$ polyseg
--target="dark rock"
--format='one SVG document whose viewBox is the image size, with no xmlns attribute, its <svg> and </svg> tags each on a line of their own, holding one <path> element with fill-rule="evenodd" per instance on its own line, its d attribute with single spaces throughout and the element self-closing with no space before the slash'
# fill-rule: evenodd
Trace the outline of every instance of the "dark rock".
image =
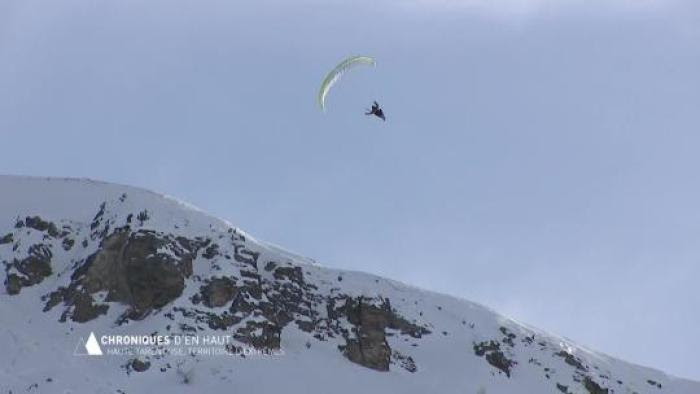
<svg viewBox="0 0 700 394">
<path fill-rule="evenodd" d="M 6 279 L 4 283 L 6 288 L 7 293 L 10 295 L 14 295 L 18 294 L 21 290 L 22 286 L 22 279 L 15 274 L 9 274 Z"/>
<path fill-rule="evenodd" d="M 155 260 L 140 264 L 129 264 L 126 268 L 126 275 L 130 293 L 131 305 L 137 316 L 142 317 L 152 309 L 156 308 L 161 308 L 173 300 L 180 296 L 184 288 L 184 277 L 180 271 L 173 265 L 161 260 Z"/>
<path fill-rule="evenodd" d="M 488 363 L 502 371 L 510 378 L 510 369 L 515 363 L 514 361 L 509 359 L 500 351 L 494 351 L 494 352 L 487 353 L 485 357 Z"/>
<path fill-rule="evenodd" d="M 143 372 L 149 369 L 151 365 L 150 361 L 141 361 L 140 359 L 136 358 L 131 361 L 130 365 L 133 370 L 137 372 Z"/>
<path fill-rule="evenodd" d="M 581 371 L 587 371 L 587 368 L 582 364 L 581 360 L 576 357 L 573 355 L 563 350 L 555 354 L 555 356 L 558 356 L 564 358 L 564 360 L 567 364 L 572 366 Z"/>
<path fill-rule="evenodd" d="M 54 238 L 59 236 L 59 232 L 55 224 L 51 222 L 45 221 L 38 216 L 32 217 L 25 217 L 25 227 L 32 228 L 38 231 L 44 232 L 48 232 L 49 235 Z"/>
<path fill-rule="evenodd" d="M 129 319 L 137 320 L 146 316 L 151 310 L 161 308 L 181 295 L 184 288 L 184 278 L 192 273 L 192 259 L 195 252 L 184 248 L 182 243 L 168 236 L 145 230 L 131 232 L 129 227 L 119 229 L 103 239 L 97 252 L 87 258 L 84 264 L 73 272 L 71 285 L 62 298 L 68 306 L 75 305 L 72 315 L 74 321 L 87 321 L 93 319 L 106 311 L 106 305 L 95 306 L 90 295 L 99 291 L 107 291 L 107 301 L 121 302 L 131 307 L 127 314 Z M 166 249 L 172 253 L 163 253 L 161 249 Z"/>
<path fill-rule="evenodd" d="M 62 243 L 64 250 L 68 251 L 74 246 L 75 242 L 73 239 L 68 238 L 64 238 L 64 239 Z"/>
<path fill-rule="evenodd" d="M 71 316 L 71 320 L 79 323 L 86 322 L 106 313 L 109 305 L 103 304 L 96 305 L 91 297 L 85 293 L 77 293 L 75 297 L 72 301 L 74 307 Z"/>
<path fill-rule="evenodd" d="M 271 350 L 280 348 L 281 336 L 281 329 L 282 328 L 268 322 L 258 322 L 248 321 L 245 326 L 238 329 L 234 335 L 234 338 L 257 349 L 264 349 Z M 261 329 L 262 333 L 260 335 L 255 333 Z"/>
<path fill-rule="evenodd" d="M 510 347 L 514 347 L 515 345 L 513 340 L 516 338 L 516 335 L 509 331 L 506 327 L 502 326 L 501 326 L 499 330 L 506 336 L 502 339 L 502 342 L 510 346 Z"/>
<path fill-rule="evenodd" d="M 603 388 L 589 377 L 587 376 L 583 379 L 583 384 L 585 388 L 589 393 L 590 394 L 608 394 L 609 390 L 607 388 Z"/>
<path fill-rule="evenodd" d="M 145 211 L 141 211 L 137 216 L 137 220 L 138 220 L 140 225 L 142 226 L 144 222 L 145 222 L 150 219 L 150 217 L 147 210 L 143 210 Z"/>
<path fill-rule="evenodd" d="M 245 278 L 249 278 L 254 280 L 257 282 L 261 281 L 260 280 L 260 275 L 255 271 L 251 271 L 242 269 L 240 272 L 240 275 Z"/>
<path fill-rule="evenodd" d="M 104 201 L 103 203 L 101 203 L 100 207 L 97 213 L 93 219 L 91 225 L 91 230 L 93 230 L 100 225 L 99 224 L 99 223 L 105 212 L 106 204 Z"/>
<path fill-rule="evenodd" d="M 477 356 L 484 357 L 489 364 L 504 372 L 510 378 L 511 368 L 517 363 L 514 361 L 507 358 L 500 348 L 500 343 L 492 340 L 493 341 L 486 341 L 478 343 L 473 346 L 474 351 Z"/>
<path fill-rule="evenodd" d="M 398 363 L 401 368 L 403 368 L 409 372 L 414 373 L 418 370 L 415 362 L 412 357 L 404 355 L 397 351 L 392 352 L 392 358 Z"/>
<path fill-rule="evenodd" d="M 341 347 L 344 354 L 350 361 L 378 371 L 388 371 L 392 352 L 386 340 L 386 328 L 398 330 L 405 334 L 417 337 L 430 332 L 423 327 L 408 322 L 393 311 L 388 300 L 381 300 L 381 305 L 375 305 L 370 298 L 366 301 L 362 296 L 356 299 L 346 297 L 338 301 L 343 301 L 343 306 L 339 308 L 334 307 L 335 299 L 329 306 L 329 317 L 333 319 L 344 317 L 353 325 L 352 334 L 346 332 L 342 333 L 346 340 L 346 345 Z"/>
<path fill-rule="evenodd" d="M 278 267 L 273 274 L 276 280 L 284 280 L 285 278 L 297 283 L 303 283 L 303 275 L 301 267 Z"/>
<path fill-rule="evenodd" d="M 48 245 L 36 244 L 29 247 L 29 255 L 25 258 L 21 260 L 14 259 L 12 263 L 6 266 L 6 272 L 13 268 L 20 274 L 9 273 L 5 281 L 5 286 L 8 293 L 12 295 L 20 293 L 21 288 L 35 285 L 41 282 L 52 273 L 51 263 L 52 253 Z"/>
<path fill-rule="evenodd" d="M 0 237 L 0 245 L 12 243 L 13 241 L 13 233 L 9 233 L 2 237 Z"/>
<path fill-rule="evenodd" d="M 648 378 L 647 383 L 658 388 L 662 388 L 662 384 Z"/>
<path fill-rule="evenodd" d="M 314 331 L 315 327 L 315 323 L 310 321 L 308 321 L 296 320 L 295 322 L 298 328 L 306 332 L 310 332 Z"/>
<path fill-rule="evenodd" d="M 44 305 L 43 311 L 46 312 L 50 310 L 64 300 L 66 288 L 60 286 L 57 290 L 51 293 L 47 296 L 42 297 L 42 300 L 46 300 L 48 297 L 48 302 Z"/>
<path fill-rule="evenodd" d="M 495 351 L 500 350 L 500 344 L 494 340 L 486 342 L 486 341 L 478 343 L 479 344 L 474 344 L 473 348 L 476 355 L 482 357 L 489 351 Z"/>
<path fill-rule="evenodd" d="M 359 333 L 357 339 L 348 339 L 345 346 L 342 349 L 344 354 L 350 361 L 378 371 L 388 371 L 391 351 L 384 334 L 376 331 L 370 331 L 363 334 Z"/>
<path fill-rule="evenodd" d="M 222 315 L 217 315 L 212 313 L 208 315 L 208 319 L 207 323 L 210 328 L 216 330 L 225 330 L 234 325 L 240 322 L 242 319 L 239 317 L 226 313 Z"/>
<path fill-rule="evenodd" d="M 214 278 L 209 281 L 209 283 L 201 287 L 200 291 L 203 302 L 207 307 L 221 307 L 232 301 L 237 291 L 235 285 L 234 281 L 226 277 Z"/>
<path fill-rule="evenodd" d="M 248 264 L 253 266 L 257 269 L 257 260 L 259 256 L 259 253 L 251 251 L 247 249 L 242 245 L 234 245 L 234 257 L 236 261 Z"/>
<path fill-rule="evenodd" d="M 219 255 L 219 248 L 218 244 L 213 243 L 207 247 L 202 255 L 205 259 L 211 259 Z"/>
</svg>

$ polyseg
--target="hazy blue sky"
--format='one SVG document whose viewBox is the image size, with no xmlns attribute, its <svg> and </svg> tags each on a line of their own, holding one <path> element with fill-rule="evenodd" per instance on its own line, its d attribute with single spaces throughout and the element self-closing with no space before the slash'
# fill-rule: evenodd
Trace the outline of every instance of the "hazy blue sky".
<svg viewBox="0 0 700 394">
<path fill-rule="evenodd" d="M 109 1 L 61 1 L 7 0 L 0 2 L 0 173 L 86 177 L 146 187 L 187 200 L 255 235 L 335 267 L 373 272 L 489 305 L 500 312 L 610 354 L 686 377 L 700 379 L 697 356 L 700 351 L 700 291 L 700 3 L 696 1 L 403 0 Z M 376 55 L 378 66 L 348 75 L 330 95 L 325 116 L 315 105 L 316 90 L 327 69 L 349 54 Z M 387 123 L 364 117 L 362 113 L 375 97 L 386 107 Z"/>
</svg>

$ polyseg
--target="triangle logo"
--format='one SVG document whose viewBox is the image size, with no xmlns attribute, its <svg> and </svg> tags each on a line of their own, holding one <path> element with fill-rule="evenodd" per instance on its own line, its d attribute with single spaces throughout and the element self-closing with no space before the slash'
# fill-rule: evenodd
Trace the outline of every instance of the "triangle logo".
<svg viewBox="0 0 700 394">
<path fill-rule="evenodd" d="M 99 356 L 103 355 L 102 351 L 96 338 L 93 331 L 91 333 L 85 345 L 85 349 L 86 349 L 88 355 L 93 355 L 91 356 L 99 355 Z"/>
<path fill-rule="evenodd" d="M 93 331 L 88 338 L 87 342 L 81 337 L 74 351 L 74 355 L 79 356 L 99 356 L 104 355 Z"/>
</svg>

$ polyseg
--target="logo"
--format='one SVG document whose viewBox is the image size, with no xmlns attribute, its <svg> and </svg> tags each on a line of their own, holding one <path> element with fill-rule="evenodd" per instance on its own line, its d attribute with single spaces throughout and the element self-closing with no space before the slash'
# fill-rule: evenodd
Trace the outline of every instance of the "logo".
<svg viewBox="0 0 700 394">
<path fill-rule="evenodd" d="M 93 331 L 89 335 L 87 342 L 81 337 L 74 351 L 74 355 L 81 356 L 102 356 L 103 354 L 102 350 Z"/>
<path fill-rule="evenodd" d="M 246 358 L 257 356 L 265 357 L 286 355 L 284 350 L 279 347 L 271 348 L 256 348 L 237 341 L 232 335 L 186 335 L 182 334 L 168 335 L 157 335 L 156 333 L 143 335 L 125 334 L 117 334 L 96 336 L 93 331 L 86 340 L 81 336 L 74 350 L 74 356 L 97 356 L 162 357 L 166 355 L 171 356 L 191 357 L 196 356 L 235 356 Z"/>
</svg>

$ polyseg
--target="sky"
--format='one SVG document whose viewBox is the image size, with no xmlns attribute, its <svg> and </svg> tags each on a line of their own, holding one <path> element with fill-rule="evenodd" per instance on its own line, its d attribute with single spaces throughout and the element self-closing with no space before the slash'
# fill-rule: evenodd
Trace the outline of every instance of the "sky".
<svg viewBox="0 0 700 394">
<path fill-rule="evenodd" d="M 504 314 L 614 356 L 700 381 L 696 359 L 700 349 L 700 292 L 696 291 L 700 272 L 700 4 L 690 0 L 381 0 L 260 0 L 254 1 L 192 0 L 66 0 L 51 2 L 12 0 L 0 2 L 0 174 L 84 177 L 144 187 L 175 196 L 229 221 L 257 237 L 338 268 L 366 271 L 485 304 Z M 315 94 L 326 72 L 346 56 L 356 54 L 376 56 L 378 66 L 349 72 L 328 95 L 326 114 L 318 110 Z M 362 114 L 375 98 L 384 106 L 386 123 Z"/>
</svg>

